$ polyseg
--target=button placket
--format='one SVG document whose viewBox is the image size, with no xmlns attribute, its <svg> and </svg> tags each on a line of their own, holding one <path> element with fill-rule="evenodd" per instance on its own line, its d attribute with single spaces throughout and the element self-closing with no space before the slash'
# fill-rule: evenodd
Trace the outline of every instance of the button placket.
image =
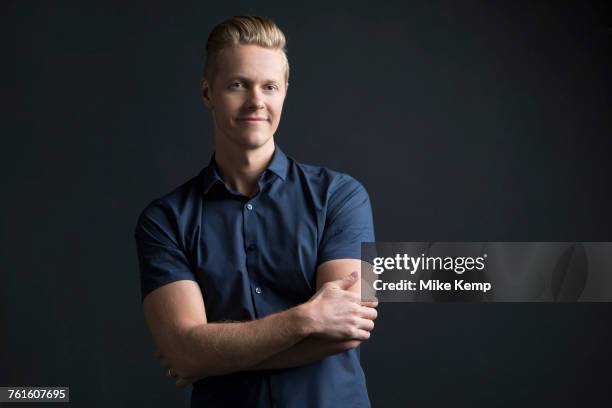
<svg viewBox="0 0 612 408">
<path fill-rule="evenodd" d="M 245 226 L 244 233 L 245 233 L 244 237 L 246 245 L 247 270 L 251 281 L 251 290 L 257 295 L 262 295 L 263 291 L 261 287 L 255 285 L 258 280 L 256 272 L 256 259 L 255 252 L 257 249 L 257 245 L 253 242 L 255 239 L 255 234 L 253 234 L 253 225 L 256 221 L 254 210 L 254 205 L 250 202 L 244 204 L 244 212 L 243 210 Z M 258 301 L 253 297 L 255 311 L 258 315 Z"/>
<path fill-rule="evenodd" d="M 258 319 L 260 313 L 258 305 L 259 301 L 255 296 L 256 290 L 255 283 L 258 281 L 257 274 L 256 260 L 253 253 L 254 246 L 253 242 L 255 238 L 255 222 L 252 202 L 242 203 L 243 227 L 243 238 L 246 261 L 246 267 L 250 290 L 252 294 L 251 298 L 253 302 L 253 307 L 255 315 Z"/>
</svg>

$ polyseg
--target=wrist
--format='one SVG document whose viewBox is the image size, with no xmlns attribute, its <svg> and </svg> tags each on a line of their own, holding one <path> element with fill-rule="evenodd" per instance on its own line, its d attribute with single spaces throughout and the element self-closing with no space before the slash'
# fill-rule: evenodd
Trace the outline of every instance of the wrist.
<svg viewBox="0 0 612 408">
<path fill-rule="evenodd" d="M 305 303 L 297 306 L 292 309 L 293 313 L 293 318 L 297 323 L 298 331 L 302 337 L 307 337 L 311 335 L 316 334 L 316 330 L 315 326 L 312 312 L 312 308 L 308 301 Z"/>
</svg>

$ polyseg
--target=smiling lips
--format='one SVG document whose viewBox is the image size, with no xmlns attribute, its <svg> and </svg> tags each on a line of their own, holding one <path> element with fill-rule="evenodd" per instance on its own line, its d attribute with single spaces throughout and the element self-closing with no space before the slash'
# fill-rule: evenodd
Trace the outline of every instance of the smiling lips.
<svg viewBox="0 0 612 408">
<path fill-rule="evenodd" d="M 266 118 L 252 117 L 246 117 L 245 118 L 241 118 L 237 119 L 241 122 L 252 123 L 264 122 L 268 120 Z"/>
</svg>

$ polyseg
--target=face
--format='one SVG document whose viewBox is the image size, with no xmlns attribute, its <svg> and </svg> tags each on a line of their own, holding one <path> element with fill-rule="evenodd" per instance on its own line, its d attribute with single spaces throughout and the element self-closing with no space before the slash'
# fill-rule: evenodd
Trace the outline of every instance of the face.
<svg viewBox="0 0 612 408">
<path fill-rule="evenodd" d="M 205 104 L 212 114 L 217 143 L 231 143 L 245 149 L 255 149 L 273 141 L 273 136 L 278 126 L 287 89 L 285 74 L 286 67 L 282 51 L 266 49 L 255 45 L 246 45 L 237 47 L 227 48 L 219 52 L 216 59 L 216 73 L 212 87 L 206 80 L 202 80 L 202 95 Z"/>
</svg>

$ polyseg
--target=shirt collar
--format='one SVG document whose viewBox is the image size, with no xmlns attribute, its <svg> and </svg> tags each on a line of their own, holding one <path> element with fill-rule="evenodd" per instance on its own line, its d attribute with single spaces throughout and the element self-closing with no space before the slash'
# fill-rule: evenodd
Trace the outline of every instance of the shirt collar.
<svg viewBox="0 0 612 408">
<path fill-rule="evenodd" d="M 222 183 L 222 178 L 220 177 L 215 159 L 215 153 L 213 152 L 210 160 L 208 166 L 203 169 L 200 174 L 203 180 L 204 194 L 207 194 L 208 192 L 217 181 L 221 181 Z"/>
<path fill-rule="evenodd" d="M 208 166 L 203 169 L 200 174 L 203 180 L 204 192 L 206 195 L 208 192 L 217 181 L 224 183 L 219 173 L 217 164 L 215 160 L 215 152 L 212 153 Z M 272 159 L 266 170 L 268 170 L 274 173 L 284 181 L 286 180 L 288 169 L 288 159 L 287 157 L 277 144 L 275 146 L 275 151 Z"/>
<path fill-rule="evenodd" d="M 273 157 L 267 169 L 273 172 L 278 176 L 284 181 L 286 180 L 288 169 L 288 159 L 287 157 L 277 144 L 275 146 L 275 152 Z"/>
</svg>

